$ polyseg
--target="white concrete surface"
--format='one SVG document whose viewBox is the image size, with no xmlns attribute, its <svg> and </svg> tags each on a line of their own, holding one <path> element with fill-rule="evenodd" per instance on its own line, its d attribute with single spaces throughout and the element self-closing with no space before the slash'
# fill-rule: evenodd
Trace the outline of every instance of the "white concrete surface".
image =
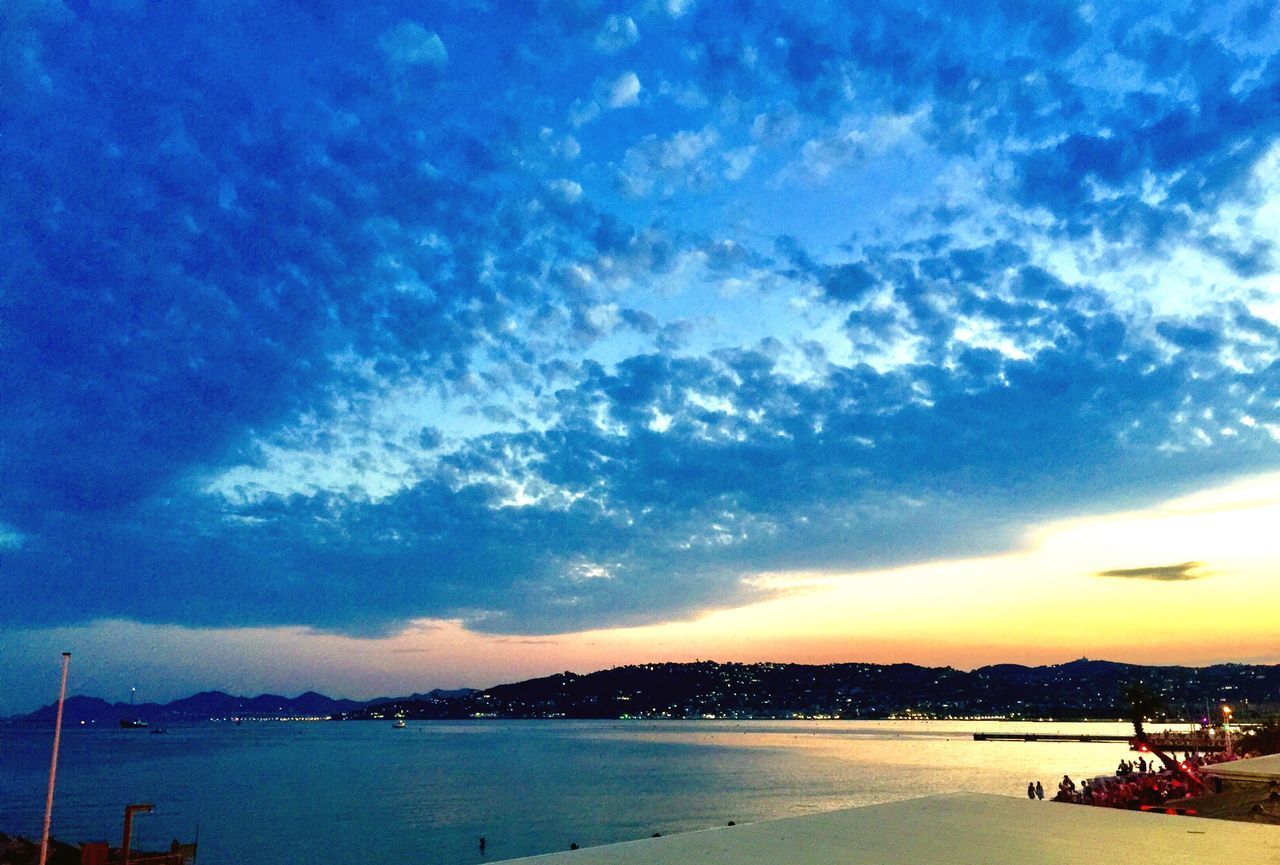
<svg viewBox="0 0 1280 865">
<path fill-rule="evenodd" d="M 1108 865 L 1206 865 L 1261 865 L 1280 862 L 1280 827 L 1045 802 L 981 794 L 959 793 L 663 837 L 514 860 L 526 865 L 810 865 L 967 865 L 1088 865 L 1093 862 Z"/>
<path fill-rule="evenodd" d="M 1203 772 L 1226 780 L 1239 781 L 1250 781 L 1264 783 L 1274 780 L 1280 780 L 1280 754 L 1276 754 L 1211 765 L 1204 768 Z"/>
</svg>

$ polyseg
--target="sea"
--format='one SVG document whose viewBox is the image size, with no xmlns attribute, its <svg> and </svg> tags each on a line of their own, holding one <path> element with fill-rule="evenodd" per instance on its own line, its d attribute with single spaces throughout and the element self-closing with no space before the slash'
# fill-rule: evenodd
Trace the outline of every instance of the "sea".
<svg viewBox="0 0 1280 865">
<path fill-rule="evenodd" d="M 1025 797 L 1028 781 L 1040 780 L 1050 796 L 1064 773 L 1077 779 L 1107 773 L 1130 754 L 1125 744 L 973 741 L 975 731 L 1125 734 L 1132 728 L 1122 723 L 1023 723 L 980 721 L 527 721 L 412 722 L 398 730 L 388 722 L 303 722 L 253 721 L 172 726 L 161 736 L 142 730 L 71 728 L 63 732 L 52 822 L 52 837 L 71 842 L 120 839 L 124 806 L 150 802 L 155 811 L 135 817 L 133 849 L 166 850 L 172 840 L 197 841 L 199 865 L 299 865 L 303 863 L 479 863 L 681 832 L 957 791 Z M 0 726 L 0 831 L 38 839 L 42 825 L 53 730 Z"/>
</svg>

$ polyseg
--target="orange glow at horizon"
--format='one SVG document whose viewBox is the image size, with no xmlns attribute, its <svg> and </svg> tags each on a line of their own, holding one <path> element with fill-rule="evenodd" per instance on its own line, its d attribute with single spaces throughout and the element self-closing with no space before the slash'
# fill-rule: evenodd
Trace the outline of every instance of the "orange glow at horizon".
<svg viewBox="0 0 1280 865">
<path fill-rule="evenodd" d="M 689 621 L 545 636 L 492 635 L 469 631 L 457 621 L 423 620 L 393 637 L 372 640 L 316 633 L 299 628 L 200 630 L 116 622 L 40 633 L 53 644 L 72 635 L 83 645 L 89 630 L 102 658 L 115 655 L 137 659 L 129 647 L 152 645 L 155 678 L 163 679 L 179 670 L 231 692 L 290 691 L 315 682 L 321 668 L 325 689 L 350 697 L 392 696 L 433 687 L 485 686 L 568 670 L 583 672 L 626 664 L 664 661 L 901 662 L 968 668 L 994 663 L 1054 664 L 1083 656 L 1139 663 L 1280 662 L 1275 626 L 1280 622 L 1280 530 L 1280 474 L 1263 476 L 1141 510 L 1057 522 L 1030 530 L 1021 549 L 999 555 L 856 573 L 804 572 L 755 574 L 749 580 L 775 596 L 747 606 L 708 612 Z M 1181 568 L 1194 561 L 1190 580 L 1098 576 L 1102 571 Z M 96 675 L 106 681 L 116 674 L 104 667 Z"/>
<path fill-rule="evenodd" d="M 469 632 L 456 622 L 425 622 L 389 642 L 442 664 L 492 672 L 492 682 L 571 669 L 580 672 L 625 664 L 670 660 L 833 662 L 844 661 L 899 662 L 970 667 L 991 663 L 1056 663 L 1083 656 L 1147 663 L 1277 662 L 1280 655 L 1274 636 L 1280 617 L 1280 582 L 1273 577 L 1280 550 L 1280 475 L 1268 475 L 1135 511 L 1057 522 L 1029 531 L 1022 549 L 1001 555 L 857 573 L 774 573 L 753 575 L 751 583 L 776 592 L 773 598 L 742 607 L 709 612 L 689 621 L 541 637 L 497 636 Z M 1185 563 L 1198 562 L 1193 579 L 1167 581 L 1098 576 L 1101 572 Z"/>
</svg>

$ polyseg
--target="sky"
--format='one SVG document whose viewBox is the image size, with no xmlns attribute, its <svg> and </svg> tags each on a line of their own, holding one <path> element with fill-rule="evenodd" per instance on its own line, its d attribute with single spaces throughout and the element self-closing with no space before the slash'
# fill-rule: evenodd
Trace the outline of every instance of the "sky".
<svg viewBox="0 0 1280 865">
<path fill-rule="evenodd" d="M 1280 15 L 1272 3 L 770 3 L 685 0 L 385 3 L 98 0 L 7 0 L 0 21 L 0 713 L 32 709 L 55 694 L 60 651 L 73 651 L 72 693 L 169 699 L 204 688 L 366 697 L 667 659 L 1050 663 L 1085 656 L 1158 663 L 1278 662 L 1280 500 Z"/>
</svg>

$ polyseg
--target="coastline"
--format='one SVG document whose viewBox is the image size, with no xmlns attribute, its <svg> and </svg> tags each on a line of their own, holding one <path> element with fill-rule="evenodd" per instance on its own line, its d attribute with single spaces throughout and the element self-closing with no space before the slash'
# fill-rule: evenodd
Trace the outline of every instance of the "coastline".
<svg viewBox="0 0 1280 865">
<path fill-rule="evenodd" d="M 348 858 L 376 854 L 380 860 L 466 865 L 567 848 L 571 841 L 586 847 L 721 826 L 732 820 L 742 824 L 905 800 L 955 790 L 1008 796 L 1018 794 L 1029 777 L 1051 779 L 1082 765 L 1099 772 L 1130 752 L 1121 745 L 1064 743 L 974 743 L 975 728 L 1122 732 L 1125 724 L 1102 724 L 912 721 L 495 721 L 410 722 L 404 731 L 385 724 L 247 723 L 172 727 L 165 737 L 118 729 L 73 729 L 65 736 L 53 835 L 65 839 L 116 837 L 125 801 L 155 801 L 158 810 L 137 823 L 147 848 L 201 831 L 201 855 L 212 863 L 293 864 L 287 851 L 323 849 Z M 38 830 L 40 815 L 35 807 L 48 766 L 48 731 L 10 728 L 0 731 L 13 784 L 0 793 L 0 828 L 28 836 Z M 103 796 L 109 790 L 131 791 L 129 800 Z M 480 835 L 489 839 L 484 859 L 475 848 Z M 359 810 L 352 807 L 351 790 L 363 791 Z M 288 777 L 297 782 L 282 788 L 269 779 Z M 538 806 L 531 809 L 529 791 L 537 790 Z"/>
</svg>

